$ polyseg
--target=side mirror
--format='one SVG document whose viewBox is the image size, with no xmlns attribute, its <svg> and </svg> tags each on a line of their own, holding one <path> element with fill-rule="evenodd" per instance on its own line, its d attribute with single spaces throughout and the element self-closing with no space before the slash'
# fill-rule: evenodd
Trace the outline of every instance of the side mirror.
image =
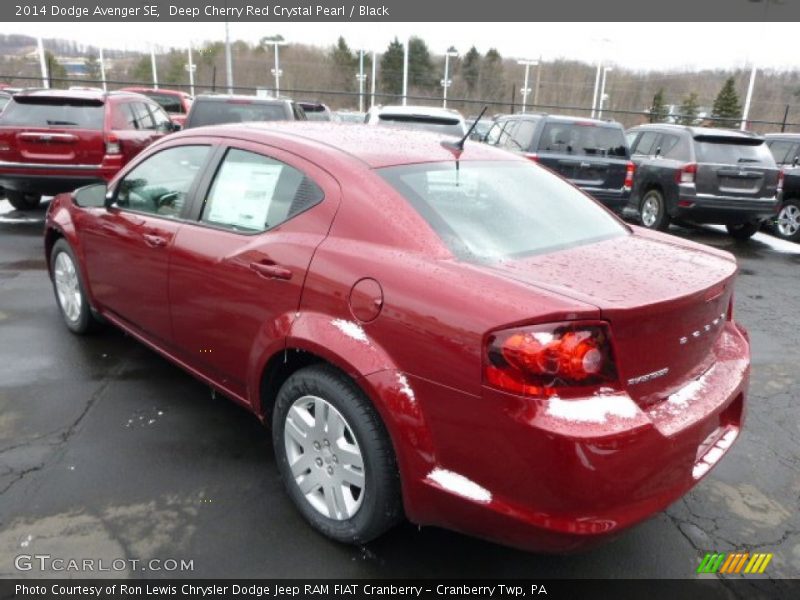
<svg viewBox="0 0 800 600">
<path fill-rule="evenodd" d="M 661 147 L 657 147 L 655 150 L 654 155 L 654 157 L 660 157 L 661 153 Z"/>
<path fill-rule="evenodd" d="M 176 132 L 182 130 L 182 126 L 178 123 L 170 121 L 168 129 L 168 131 L 172 132 Z"/>
<path fill-rule="evenodd" d="M 797 167 L 800 162 L 800 156 L 795 156 L 792 162 L 792 167 Z"/>
<path fill-rule="evenodd" d="M 97 183 L 79 188 L 72 193 L 74 203 L 82 207 L 100 207 L 107 206 L 107 198 L 109 194 L 105 183 Z"/>
</svg>

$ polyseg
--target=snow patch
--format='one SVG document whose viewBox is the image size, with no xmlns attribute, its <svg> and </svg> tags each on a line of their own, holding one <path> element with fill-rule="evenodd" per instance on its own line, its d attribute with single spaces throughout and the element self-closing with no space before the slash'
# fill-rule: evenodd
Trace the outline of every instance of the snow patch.
<svg viewBox="0 0 800 600">
<path fill-rule="evenodd" d="M 486 503 L 490 502 L 492 498 L 491 493 L 480 485 L 457 473 L 447 470 L 439 468 L 434 468 L 427 477 L 447 490 L 461 496 L 477 502 Z"/>
<path fill-rule="evenodd" d="M 400 390 L 411 402 L 415 402 L 415 394 L 408 381 L 405 375 L 398 373 L 397 376 L 397 380 L 400 386 Z"/>
<path fill-rule="evenodd" d="M 680 408 L 684 408 L 691 402 L 696 399 L 705 388 L 709 377 L 716 367 L 714 365 L 702 375 L 702 376 L 686 385 L 672 394 L 667 399 L 667 403 L 672 406 Z"/>
<path fill-rule="evenodd" d="M 332 324 L 343 333 L 349 337 L 358 341 L 368 343 L 368 339 L 365 332 L 361 326 L 354 322 L 341 319 L 336 319 L 331 322 Z"/>
<path fill-rule="evenodd" d="M 562 400 L 559 396 L 554 396 L 549 399 L 546 414 L 552 416 L 576 422 L 601 424 L 606 422 L 607 418 L 611 416 L 622 418 L 634 418 L 638 413 L 638 408 L 628 396 L 620 394 L 612 395 L 597 395 L 591 398 L 572 400 Z"/>
</svg>

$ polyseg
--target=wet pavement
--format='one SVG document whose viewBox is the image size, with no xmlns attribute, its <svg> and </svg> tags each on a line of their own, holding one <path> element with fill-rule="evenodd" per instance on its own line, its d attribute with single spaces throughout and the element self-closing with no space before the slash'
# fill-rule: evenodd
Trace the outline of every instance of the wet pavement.
<svg viewBox="0 0 800 600">
<path fill-rule="evenodd" d="M 111 326 L 91 337 L 73 337 L 61 323 L 45 269 L 41 238 L 44 209 L 22 215 L 0 200 L 0 576 L 39 576 L 38 570 L 18 572 L 13 561 L 19 554 L 49 554 L 54 557 L 193 560 L 194 571 L 182 574 L 124 569 L 118 575 L 220 577 L 692 577 L 704 552 L 740 550 L 775 553 L 765 577 L 800 577 L 800 334 L 800 246 L 784 244 L 761 233 L 748 243 L 736 243 L 715 229 L 673 229 L 673 233 L 736 253 L 742 267 L 736 294 L 736 317 L 749 329 L 753 347 L 753 371 L 746 429 L 733 449 L 709 477 L 669 509 L 604 546 L 584 554 L 564 557 L 527 554 L 439 529 L 402 525 L 367 547 L 348 547 L 325 540 L 306 526 L 281 489 L 268 435 L 255 418 L 221 397 L 212 398 L 205 386 Z"/>
</svg>

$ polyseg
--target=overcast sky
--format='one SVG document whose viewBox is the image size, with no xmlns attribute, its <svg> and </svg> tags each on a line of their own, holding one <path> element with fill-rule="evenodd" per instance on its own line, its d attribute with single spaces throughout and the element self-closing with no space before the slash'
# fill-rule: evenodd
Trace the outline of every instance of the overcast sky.
<svg viewBox="0 0 800 600">
<path fill-rule="evenodd" d="M 434 53 L 443 53 L 451 44 L 463 54 L 473 44 L 482 52 L 494 46 L 503 56 L 517 58 L 566 58 L 592 62 L 602 55 L 611 63 L 636 69 L 691 69 L 741 67 L 754 60 L 766 68 L 796 69 L 800 64 L 796 53 L 790 50 L 798 28 L 796 23 L 452 23 L 230 23 L 231 38 L 254 42 L 266 35 L 281 34 L 289 41 L 324 46 L 332 45 L 341 34 L 351 46 L 382 51 L 395 36 L 417 35 L 423 38 Z M 224 39 L 224 23 L 119 23 L 0 23 L 0 33 L 18 33 L 76 40 L 80 43 L 101 45 L 111 48 L 146 50 L 149 42 L 165 47 Z"/>
</svg>

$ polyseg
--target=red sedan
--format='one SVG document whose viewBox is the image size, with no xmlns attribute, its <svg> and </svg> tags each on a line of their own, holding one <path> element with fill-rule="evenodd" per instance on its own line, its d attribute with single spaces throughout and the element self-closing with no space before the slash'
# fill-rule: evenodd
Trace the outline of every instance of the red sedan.
<svg viewBox="0 0 800 600">
<path fill-rule="evenodd" d="M 103 317 L 245 407 L 271 426 L 277 464 L 293 502 L 315 528 L 336 540 L 362 543 L 382 534 L 404 515 L 415 523 L 439 525 L 531 550 L 568 551 L 605 539 L 661 510 L 691 489 L 729 449 L 741 430 L 750 366 L 749 343 L 732 310 L 736 264 L 731 254 L 655 232 L 629 227 L 575 187 L 533 162 L 471 141 L 461 154 L 429 133 L 315 123 L 270 123 L 200 128 L 178 133 L 153 144 L 110 182 L 56 197 L 47 214 L 46 251 L 57 300 L 68 329 L 84 334 Z"/>
</svg>

